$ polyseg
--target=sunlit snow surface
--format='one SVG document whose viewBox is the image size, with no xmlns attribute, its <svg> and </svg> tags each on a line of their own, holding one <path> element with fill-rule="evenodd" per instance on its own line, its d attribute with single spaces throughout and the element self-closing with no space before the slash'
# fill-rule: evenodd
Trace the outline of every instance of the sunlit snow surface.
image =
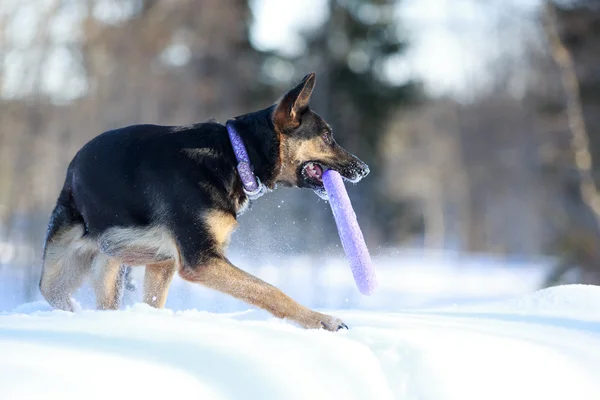
<svg viewBox="0 0 600 400">
<path fill-rule="evenodd" d="M 258 311 L 219 313 L 191 310 L 185 311 L 155 310 L 138 303 L 121 311 L 81 311 L 74 314 L 50 310 L 45 302 L 24 304 L 13 311 L 0 314 L 0 399 L 116 399 L 125 398 L 158 399 L 187 397 L 205 399 L 597 399 L 600 392 L 600 286 L 569 285 L 542 290 L 502 301 L 390 312 L 367 310 L 326 310 L 344 319 L 351 329 L 343 332 L 307 331 Z"/>
</svg>

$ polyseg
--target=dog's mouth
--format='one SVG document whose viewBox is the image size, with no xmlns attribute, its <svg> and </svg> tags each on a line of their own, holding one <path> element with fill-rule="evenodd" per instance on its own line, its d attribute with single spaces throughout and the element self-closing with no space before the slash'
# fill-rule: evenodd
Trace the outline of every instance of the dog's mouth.
<svg viewBox="0 0 600 400">
<path fill-rule="evenodd" d="M 326 170 L 333 169 L 339 172 L 343 180 L 352 183 L 357 183 L 369 173 L 369 169 L 367 165 L 360 161 L 337 166 L 327 165 L 321 162 L 315 161 L 308 161 L 301 165 L 298 172 L 299 187 L 311 189 L 320 197 L 325 200 L 329 200 L 323 182 L 323 175 Z"/>
<path fill-rule="evenodd" d="M 324 187 L 323 180 L 323 174 L 325 170 L 330 168 L 321 163 L 314 161 L 310 161 L 303 164 L 301 168 L 301 173 L 300 173 L 302 181 L 304 187 L 311 189 L 321 198 L 327 200 L 328 198 L 327 193 Z"/>
<path fill-rule="evenodd" d="M 304 164 L 302 168 L 302 175 L 305 182 L 310 185 L 323 186 L 323 172 L 325 171 L 326 167 L 316 162 L 311 161 Z"/>
</svg>

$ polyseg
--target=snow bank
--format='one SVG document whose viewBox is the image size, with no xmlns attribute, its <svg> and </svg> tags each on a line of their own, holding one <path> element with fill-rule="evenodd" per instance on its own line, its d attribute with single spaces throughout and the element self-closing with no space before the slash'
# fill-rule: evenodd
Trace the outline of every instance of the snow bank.
<svg viewBox="0 0 600 400">
<path fill-rule="evenodd" d="M 321 331 L 305 331 L 280 321 L 244 321 L 244 315 L 218 315 L 197 311 L 177 312 L 153 310 L 144 305 L 137 305 L 129 310 L 114 312 L 85 311 L 75 314 L 60 312 L 34 311 L 35 307 L 29 307 L 30 314 L 4 314 L 0 319 L 0 399 L 50 398 L 62 399 L 99 398 L 129 398 L 160 399 L 183 396 L 208 399 L 305 399 L 310 398 L 391 399 L 392 395 L 377 359 L 366 346 L 343 336 Z"/>
<path fill-rule="evenodd" d="M 594 285 L 572 284 L 552 287 L 541 290 L 512 299 L 503 301 L 472 305 L 457 305 L 435 309 L 431 312 L 448 312 L 457 311 L 463 313 L 483 313 L 488 314 L 492 317 L 497 318 L 502 314 L 511 315 L 515 317 L 527 317 L 562 318 L 587 321 L 600 321 L 600 292 L 599 287 Z"/>
<path fill-rule="evenodd" d="M 472 307 L 465 306 L 404 312 L 346 311 L 330 312 L 343 318 L 351 329 L 343 332 L 306 331 L 257 311 L 217 314 L 193 310 L 181 311 L 157 310 L 138 304 L 120 312 L 83 311 L 74 314 L 49 310 L 44 302 L 25 304 L 12 312 L 0 313 L 0 399 L 85 399 L 127 398 L 160 399 L 184 396 L 206 399 L 432 399 L 488 400 L 503 399 L 597 399 L 600 387 L 596 372 L 600 369 L 600 320 L 596 309 L 600 299 L 600 287 L 570 285 L 543 290 L 502 302 Z"/>
</svg>

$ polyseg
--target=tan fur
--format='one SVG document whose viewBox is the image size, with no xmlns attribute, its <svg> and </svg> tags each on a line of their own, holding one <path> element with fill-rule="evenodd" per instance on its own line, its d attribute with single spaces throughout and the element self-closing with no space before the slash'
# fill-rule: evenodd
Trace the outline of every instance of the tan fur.
<svg viewBox="0 0 600 400">
<path fill-rule="evenodd" d="M 40 287 L 42 294 L 53 307 L 68 311 L 74 311 L 70 296 L 81 284 L 90 271 L 94 270 L 94 287 L 96 294 L 97 309 L 119 309 L 121 283 L 119 277 L 121 264 L 138 265 L 149 265 L 149 276 L 144 280 L 157 279 L 160 281 L 149 285 L 150 299 L 155 297 L 159 300 L 156 304 L 160 307 L 164 306 L 169 285 L 176 269 L 175 265 L 180 259 L 179 251 L 167 228 L 155 227 L 147 229 L 135 228 L 112 228 L 103 234 L 97 242 L 83 238 L 84 228 L 80 223 L 56 234 L 47 244 Z"/>
<path fill-rule="evenodd" d="M 74 312 L 70 296 L 81 283 L 90 270 L 93 263 L 97 273 L 95 285 L 98 309 L 117 309 L 119 305 L 119 271 L 121 260 L 109 256 L 97 251 L 96 243 L 82 238 L 84 228 L 78 224 L 54 237 L 48 244 L 41 284 L 42 293 L 53 307 Z M 315 312 L 299 304 L 273 286 L 235 267 L 225 257 L 216 257 L 200 266 L 180 268 L 180 275 L 186 280 L 200 283 L 208 287 L 233 296 L 241 300 L 267 311 L 280 318 L 291 320 L 306 328 L 323 328 L 336 331 L 341 321 L 333 317 Z M 169 287 L 173 277 L 181 262 L 178 248 L 165 233 L 155 229 L 146 230 L 140 229 L 112 229 L 104 239 L 122 246 L 129 244 L 155 249 L 168 249 L 173 251 L 171 259 L 147 264 L 144 282 L 144 302 L 154 307 L 163 308 L 166 302 Z M 237 222 L 233 216 L 222 212 L 206 213 L 205 219 L 217 244 L 224 249 Z M 121 254 L 132 254 L 125 247 Z M 151 239 L 159 240 L 154 243 Z"/>
<path fill-rule="evenodd" d="M 205 264 L 190 268 L 181 268 L 180 275 L 184 280 L 200 283 L 210 288 L 235 297 L 245 302 L 265 310 L 277 317 L 294 321 L 305 328 L 323 328 L 336 331 L 341 323 L 339 319 L 312 311 L 296 302 L 277 288 L 259 279 L 232 265 L 228 260 L 224 258 L 215 258 Z"/>
<path fill-rule="evenodd" d="M 329 145 L 328 147 L 319 136 L 309 140 L 294 138 L 285 135 L 281 135 L 280 147 L 281 169 L 277 181 L 295 185 L 299 184 L 297 177 L 297 169 L 305 162 L 316 160 L 326 163 L 335 159 L 335 154 Z"/>
<path fill-rule="evenodd" d="M 173 260 L 170 260 L 159 263 L 149 264 L 146 267 L 144 279 L 144 292 L 143 301 L 150 306 L 157 308 L 163 308 L 166 302 L 170 285 L 175 274 L 178 268 L 178 264 Z"/>
<path fill-rule="evenodd" d="M 100 237 L 99 242 L 100 250 L 107 255 L 120 261 L 121 263 L 129 265 L 144 265 L 163 261 L 174 258 L 177 253 L 175 242 L 170 233 L 165 227 L 152 227 L 150 228 L 110 228 Z"/>
<path fill-rule="evenodd" d="M 225 212 L 213 210 L 203 215 L 203 217 L 206 224 L 220 251 L 223 250 L 228 246 L 231 233 L 238 227 L 238 223 L 233 215 Z"/>
<path fill-rule="evenodd" d="M 169 287 L 180 261 L 180 256 L 178 248 L 170 232 L 165 227 L 152 227 L 150 228 L 112 228 L 102 235 L 99 241 L 101 250 L 119 262 L 130 265 L 146 265 L 144 280 L 144 302 L 154 307 L 163 308 L 166 301 Z"/>
<path fill-rule="evenodd" d="M 91 265 L 98 251 L 94 242 L 83 238 L 84 228 L 82 224 L 75 224 L 58 233 L 47 242 L 40 284 L 40 290 L 50 305 L 56 308 L 68 311 L 73 311 L 73 306 L 70 296 L 81 284 L 91 270 Z"/>
<path fill-rule="evenodd" d="M 96 297 L 96 301 L 97 309 L 106 310 L 115 310 L 119 308 L 121 287 L 123 283 L 120 281 L 119 276 L 121 265 L 117 260 L 111 259 L 100 252 L 95 258 L 93 266 L 94 274 L 94 286 Z"/>
</svg>

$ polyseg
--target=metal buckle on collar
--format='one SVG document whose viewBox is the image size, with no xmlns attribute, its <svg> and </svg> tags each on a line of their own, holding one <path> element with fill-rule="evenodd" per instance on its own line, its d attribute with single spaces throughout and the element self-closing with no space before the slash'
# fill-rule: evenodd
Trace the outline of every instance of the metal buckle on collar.
<svg viewBox="0 0 600 400">
<path fill-rule="evenodd" d="M 256 199 L 263 195 L 266 191 L 264 186 L 258 177 L 253 174 L 251 165 L 248 162 L 242 161 L 239 162 L 237 167 L 238 173 L 242 182 L 242 186 L 245 194 L 252 200 Z"/>
<path fill-rule="evenodd" d="M 253 191 L 248 190 L 245 186 L 243 186 L 243 190 L 246 196 L 251 200 L 255 200 L 257 199 L 266 193 L 266 188 L 262 183 L 258 177 L 256 177 L 257 184 L 257 188 Z"/>
</svg>

